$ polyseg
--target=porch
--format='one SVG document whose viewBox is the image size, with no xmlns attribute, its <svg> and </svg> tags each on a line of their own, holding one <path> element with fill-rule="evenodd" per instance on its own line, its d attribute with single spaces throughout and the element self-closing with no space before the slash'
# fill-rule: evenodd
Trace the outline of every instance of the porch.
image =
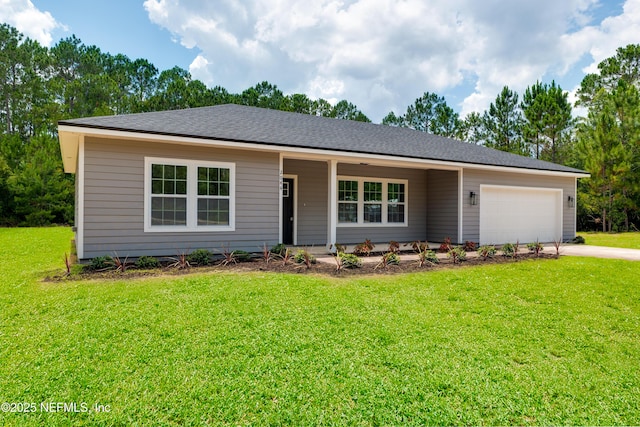
<svg viewBox="0 0 640 427">
<path fill-rule="evenodd" d="M 355 159 L 317 159 L 281 157 L 281 182 L 280 231 L 281 241 L 286 244 L 321 249 L 326 253 L 333 242 L 351 246 L 369 239 L 378 245 L 388 246 L 390 241 L 411 242 L 416 240 L 438 242 L 449 236 L 454 243 L 462 242 L 461 215 L 461 182 L 462 170 L 458 168 L 420 164 L 402 164 L 395 162 L 377 164 L 360 162 Z"/>
</svg>

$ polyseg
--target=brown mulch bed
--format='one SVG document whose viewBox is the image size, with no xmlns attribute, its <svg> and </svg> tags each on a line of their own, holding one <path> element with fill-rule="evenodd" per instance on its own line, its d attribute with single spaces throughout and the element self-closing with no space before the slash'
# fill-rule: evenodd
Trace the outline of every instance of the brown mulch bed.
<svg viewBox="0 0 640 427">
<path fill-rule="evenodd" d="M 361 257 L 364 261 L 361 268 L 342 269 L 337 271 L 336 264 L 332 259 L 324 257 L 322 261 L 313 264 L 308 268 L 303 264 L 298 264 L 291 262 L 285 265 L 280 260 L 273 260 L 268 263 L 261 259 L 254 259 L 250 261 L 227 265 L 193 266 L 189 268 L 180 269 L 165 266 L 161 268 L 150 270 L 138 270 L 132 265 L 124 272 L 111 270 L 103 271 L 92 271 L 84 270 L 79 273 L 67 275 L 62 272 L 46 278 L 45 281 L 52 282 L 74 280 L 118 280 L 149 277 L 170 276 L 178 276 L 196 273 L 234 272 L 266 272 L 300 274 L 317 274 L 338 277 L 348 277 L 364 275 L 387 275 L 461 268 L 472 266 L 519 262 L 525 260 L 548 259 L 557 259 L 558 255 L 547 253 L 542 253 L 537 256 L 530 253 L 521 253 L 515 258 L 511 258 L 500 255 L 485 259 L 468 254 L 466 260 L 456 264 L 449 258 L 441 258 L 438 264 L 427 263 L 421 268 L 413 253 L 400 254 L 400 264 L 383 267 L 379 264 L 382 254 L 373 254 L 368 257 Z"/>
</svg>

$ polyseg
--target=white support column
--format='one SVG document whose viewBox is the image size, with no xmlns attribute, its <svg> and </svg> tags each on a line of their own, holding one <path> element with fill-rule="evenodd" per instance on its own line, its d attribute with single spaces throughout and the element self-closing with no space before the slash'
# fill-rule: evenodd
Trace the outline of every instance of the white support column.
<svg viewBox="0 0 640 427">
<path fill-rule="evenodd" d="M 84 259 L 84 213 L 85 203 L 84 199 L 85 195 L 85 146 L 84 135 L 80 135 L 78 143 L 78 163 L 76 172 L 77 188 L 76 200 L 77 204 L 77 213 L 75 218 L 76 236 L 76 250 L 78 259 Z"/>
<path fill-rule="evenodd" d="M 577 235 L 577 214 L 578 204 L 577 195 L 578 197 L 577 190 L 577 178 L 574 177 L 574 192 L 573 196 L 574 200 L 573 215 L 573 224 L 574 222 L 573 234 L 572 238 L 575 238 Z M 561 240 L 564 240 L 564 220 L 563 222 L 563 226 L 561 232 Z M 564 204 L 561 205 L 564 206 Z"/>
<path fill-rule="evenodd" d="M 332 244 L 336 243 L 337 234 L 336 230 L 337 222 L 337 160 L 328 160 L 328 219 L 327 242 L 327 249 L 333 252 L 336 249 L 331 247 Z"/>
<path fill-rule="evenodd" d="M 459 201 L 458 214 L 458 243 L 463 244 L 463 233 L 464 205 L 465 197 L 464 190 L 464 186 L 463 169 L 461 168 L 458 172 Z"/>
<path fill-rule="evenodd" d="M 279 153 L 279 175 L 278 182 L 279 188 L 278 195 L 278 213 L 279 223 L 278 228 L 279 232 L 278 237 L 278 243 L 283 243 L 283 209 L 282 205 L 283 195 L 283 172 L 284 174 L 283 165 L 283 153 Z"/>
</svg>

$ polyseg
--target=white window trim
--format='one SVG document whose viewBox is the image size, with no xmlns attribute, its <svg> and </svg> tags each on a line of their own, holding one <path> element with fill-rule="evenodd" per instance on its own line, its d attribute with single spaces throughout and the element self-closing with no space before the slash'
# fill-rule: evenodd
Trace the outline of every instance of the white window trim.
<svg viewBox="0 0 640 427">
<path fill-rule="evenodd" d="M 169 158 L 145 157 L 144 172 L 144 232 L 224 232 L 235 231 L 235 184 L 236 180 L 235 175 L 235 163 L 192 160 Z M 151 199 L 153 195 L 151 193 L 151 164 L 160 164 L 182 166 L 187 166 L 187 222 L 186 226 L 177 226 L 151 225 Z M 197 203 L 198 199 L 197 190 L 197 167 L 220 168 L 224 168 L 229 169 L 230 174 L 229 203 L 229 225 L 217 225 L 197 226 Z"/>
<path fill-rule="evenodd" d="M 358 199 L 357 203 L 358 207 L 358 219 L 356 223 L 344 222 L 337 221 L 338 206 L 341 202 L 338 200 L 339 196 L 336 190 L 336 219 L 337 227 L 342 228 L 377 227 L 408 227 L 409 206 L 408 199 L 409 189 L 408 180 L 383 178 L 377 177 L 345 176 L 337 176 L 336 187 L 339 185 L 339 181 L 358 181 Z M 381 182 L 383 187 L 382 192 L 382 223 L 374 223 L 364 222 L 364 182 Z M 405 208 L 404 223 L 388 222 L 388 183 L 397 184 L 404 184 L 405 199 L 404 204 Z"/>
</svg>

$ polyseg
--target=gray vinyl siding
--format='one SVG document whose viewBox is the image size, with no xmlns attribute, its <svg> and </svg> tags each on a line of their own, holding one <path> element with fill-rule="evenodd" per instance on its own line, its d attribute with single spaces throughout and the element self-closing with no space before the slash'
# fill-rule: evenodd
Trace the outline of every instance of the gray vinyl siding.
<svg viewBox="0 0 640 427">
<path fill-rule="evenodd" d="M 478 242 L 479 238 L 480 219 L 479 217 L 481 200 L 480 193 L 480 184 L 491 185 L 516 186 L 562 189 L 563 228 L 562 237 L 564 241 L 575 237 L 575 208 L 568 208 L 567 196 L 576 197 L 575 190 L 576 178 L 500 172 L 465 169 L 463 177 L 463 239 Z M 477 205 L 472 206 L 467 198 L 471 191 L 477 193 Z"/>
<path fill-rule="evenodd" d="M 279 224 L 279 163 L 277 154 L 148 142 L 85 138 L 84 205 L 84 259 L 116 252 L 121 256 L 135 257 L 144 255 L 161 256 L 172 256 L 181 252 L 204 248 L 211 250 L 221 250 L 222 246 L 256 252 L 265 243 L 272 245 L 278 242 Z M 144 232 L 144 157 L 230 162 L 236 164 L 236 215 L 235 232 Z"/>
<path fill-rule="evenodd" d="M 427 240 L 433 242 L 442 242 L 446 236 L 454 242 L 458 241 L 458 206 L 459 202 L 458 183 L 458 171 L 430 170 L 427 173 Z"/>
<path fill-rule="evenodd" d="M 368 238 L 377 243 L 387 243 L 391 241 L 407 242 L 426 239 L 426 223 L 425 214 L 427 203 L 426 170 L 392 168 L 347 164 L 338 164 L 338 176 L 367 177 L 389 179 L 401 179 L 408 180 L 408 226 L 351 227 L 337 226 L 337 242 L 343 244 L 352 244 L 361 242 Z"/>
<path fill-rule="evenodd" d="M 297 245 L 324 245 L 327 239 L 328 215 L 328 162 L 284 159 L 284 175 L 297 175 L 297 198 L 296 202 L 297 216 Z"/>
</svg>

